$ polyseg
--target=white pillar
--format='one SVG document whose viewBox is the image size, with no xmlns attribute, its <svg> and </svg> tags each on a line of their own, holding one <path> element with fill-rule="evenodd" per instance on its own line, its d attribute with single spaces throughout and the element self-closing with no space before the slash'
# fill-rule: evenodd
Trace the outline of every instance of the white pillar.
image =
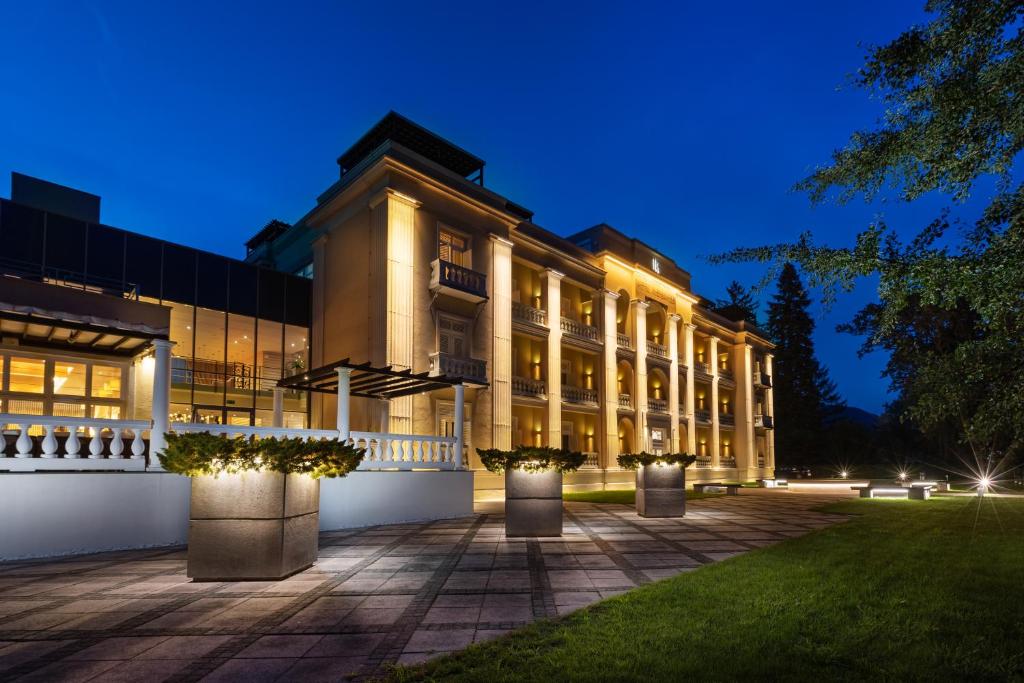
<svg viewBox="0 0 1024 683">
<path fill-rule="evenodd" d="M 150 455 L 148 469 L 162 471 L 162 467 L 157 456 L 166 446 L 165 434 L 169 428 L 169 402 L 171 359 L 171 349 L 174 343 L 168 340 L 158 339 L 152 342 L 154 349 L 153 392 L 151 405 L 152 427 L 150 435 Z"/>
<path fill-rule="evenodd" d="M 548 422 L 546 444 L 550 447 L 561 448 L 561 345 L 562 337 L 560 304 L 561 306 L 560 283 L 564 275 L 558 271 L 548 268 L 544 273 L 547 304 L 548 340 L 547 362 Z"/>
<path fill-rule="evenodd" d="M 283 427 L 283 409 L 284 389 L 280 387 L 275 387 L 273 390 L 273 407 L 272 426 L 279 428 Z"/>
<path fill-rule="evenodd" d="M 604 467 L 608 468 L 617 462 L 613 459 L 618 454 L 618 391 L 617 368 L 617 331 L 616 320 L 618 293 L 606 290 L 603 292 L 604 302 L 603 324 L 604 328 L 604 346 L 603 350 L 604 364 L 603 398 L 604 416 Z"/>
<path fill-rule="evenodd" d="M 512 379 L 512 263 L 511 259 L 513 243 L 495 235 L 491 235 L 492 265 L 488 281 L 491 293 L 491 300 L 493 340 L 493 359 L 491 371 L 492 417 L 492 447 L 500 449 L 510 449 L 512 445 L 511 383 Z"/>
<path fill-rule="evenodd" d="M 734 442 L 738 468 L 746 469 L 745 479 L 754 479 L 760 476 L 757 472 L 757 451 L 755 439 L 753 393 L 753 370 L 752 347 L 745 343 L 735 344 L 733 351 L 733 367 L 736 381 L 735 422 L 735 433 Z"/>
<path fill-rule="evenodd" d="M 337 369 L 338 378 L 337 397 L 336 428 L 339 432 L 339 440 L 345 441 L 350 438 L 350 387 L 351 369 L 343 367 Z"/>
<path fill-rule="evenodd" d="M 692 455 L 697 453 L 695 410 L 695 387 L 694 364 L 694 335 L 695 325 L 689 323 L 685 325 L 684 340 L 684 361 L 686 366 L 685 405 L 687 428 L 687 452 Z"/>
<path fill-rule="evenodd" d="M 711 336 L 709 340 L 709 353 L 708 366 L 712 376 L 710 404 L 711 414 L 711 437 L 712 459 L 712 468 L 718 468 L 720 464 L 719 403 L 718 341 L 717 337 Z"/>
<path fill-rule="evenodd" d="M 636 353 L 636 366 L 634 370 L 635 385 L 634 390 L 634 403 L 636 421 L 635 428 L 635 441 L 634 448 L 636 452 L 647 451 L 649 443 L 647 416 L 648 411 L 647 400 L 647 360 L 646 317 L 649 304 L 645 301 L 633 300 L 634 326 Z"/>
<path fill-rule="evenodd" d="M 670 360 L 669 395 L 669 409 L 671 425 L 671 453 L 680 453 L 680 438 L 679 429 L 680 417 L 679 400 L 680 394 L 678 344 L 678 323 L 682 320 L 678 314 L 669 314 L 668 319 L 668 349 Z"/>
<path fill-rule="evenodd" d="M 454 434 L 456 442 L 455 447 L 455 465 L 456 469 L 462 469 L 463 465 L 464 429 L 464 385 L 460 383 L 454 386 L 455 397 L 454 404 Z"/>
</svg>

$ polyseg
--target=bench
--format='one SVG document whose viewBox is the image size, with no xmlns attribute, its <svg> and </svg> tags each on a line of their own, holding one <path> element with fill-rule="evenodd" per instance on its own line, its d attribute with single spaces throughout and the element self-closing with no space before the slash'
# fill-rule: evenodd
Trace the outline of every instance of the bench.
<svg viewBox="0 0 1024 683">
<path fill-rule="evenodd" d="M 726 495 L 738 495 L 738 490 L 742 488 L 742 484 L 722 483 L 696 483 L 692 485 L 695 492 L 702 493 L 707 491 L 707 489 L 724 489 Z"/>
<path fill-rule="evenodd" d="M 930 484 L 906 486 L 886 482 L 872 483 L 862 486 L 852 486 L 851 489 L 858 491 L 861 498 L 891 497 L 898 498 L 905 498 L 913 500 L 929 500 L 933 486 Z"/>
</svg>

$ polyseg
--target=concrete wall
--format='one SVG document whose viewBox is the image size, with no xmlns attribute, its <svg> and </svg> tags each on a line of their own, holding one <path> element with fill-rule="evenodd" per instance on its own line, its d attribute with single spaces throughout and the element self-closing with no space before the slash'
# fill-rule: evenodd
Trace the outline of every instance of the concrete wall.
<svg viewBox="0 0 1024 683">
<path fill-rule="evenodd" d="M 20 473 L 0 474 L 0 559 L 6 560 L 133 548 L 153 547 L 183 544 L 187 540 L 190 479 L 175 474 L 138 472 L 134 473 Z"/>
<path fill-rule="evenodd" d="M 471 515 L 473 511 L 473 471 L 446 472 L 440 471 L 399 472 L 395 471 L 361 471 L 352 473 L 341 479 L 321 479 L 320 514 L 320 530 L 332 530 L 386 524 L 450 518 Z"/>
<path fill-rule="evenodd" d="M 169 473 L 77 473 L 0 473 L 0 560 L 67 555 L 113 550 L 181 545 L 187 542 L 189 513 L 190 479 Z M 466 516 L 473 514 L 473 471 L 448 472 L 418 471 L 414 472 L 354 472 L 343 478 L 321 480 L 320 529 L 326 530 Z"/>
</svg>

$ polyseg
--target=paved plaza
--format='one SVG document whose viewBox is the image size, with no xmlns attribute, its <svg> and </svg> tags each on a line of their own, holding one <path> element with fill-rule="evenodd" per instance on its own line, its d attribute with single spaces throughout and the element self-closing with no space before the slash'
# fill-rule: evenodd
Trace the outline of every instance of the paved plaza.
<svg viewBox="0 0 1024 683">
<path fill-rule="evenodd" d="M 321 534 L 319 560 L 313 568 L 282 582 L 192 583 L 185 575 L 185 552 L 182 548 L 116 552 L 61 559 L 0 564 L 0 680 L 209 681 L 337 680 L 346 676 L 371 676 L 392 663 L 416 662 L 499 636 L 540 619 L 556 617 L 624 591 L 844 520 L 813 510 L 836 496 L 745 489 L 740 496 L 722 496 L 689 502 L 686 518 L 675 520 L 642 519 L 630 505 L 567 503 L 564 536 L 551 539 L 505 539 L 502 515 L 483 510 L 473 517 L 426 523 L 394 525 Z"/>
</svg>

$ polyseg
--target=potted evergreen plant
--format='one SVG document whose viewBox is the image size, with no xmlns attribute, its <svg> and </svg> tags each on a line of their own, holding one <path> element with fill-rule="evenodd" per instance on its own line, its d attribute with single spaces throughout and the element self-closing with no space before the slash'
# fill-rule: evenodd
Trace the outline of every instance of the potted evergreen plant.
<svg viewBox="0 0 1024 683">
<path fill-rule="evenodd" d="M 545 447 L 522 447 L 509 451 L 494 449 L 476 449 L 488 471 L 505 475 L 505 527 L 507 536 L 560 536 L 562 532 L 562 474 L 579 469 L 585 461 L 583 453 Z"/>
<path fill-rule="evenodd" d="M 619 466 L 625 469 L 636 470 L 636 508 L 639 515 L 645 517 L 681 517 L 685 515 L 685 468 L 696 461 L 696 456 L 687 454 L 675 454 L 655 455 L 642 452 L 638 454 L 622 454 L 617 457 Z"/>
<path fill-rule="evenodd" d="M 165 470 L 192 477 L 188 547 L 187 575 L 196 580 L 278 580 L 306 569 L 315 561 L 318 549 L 319 511 L 319 478 L 344 476 L 358 466 L 366 451 L 338 440 L 307 440 L 299 438 L 231 438 L 206 432 L 166 434 L 167 445 L 159 457 Z"/>
</svg>

